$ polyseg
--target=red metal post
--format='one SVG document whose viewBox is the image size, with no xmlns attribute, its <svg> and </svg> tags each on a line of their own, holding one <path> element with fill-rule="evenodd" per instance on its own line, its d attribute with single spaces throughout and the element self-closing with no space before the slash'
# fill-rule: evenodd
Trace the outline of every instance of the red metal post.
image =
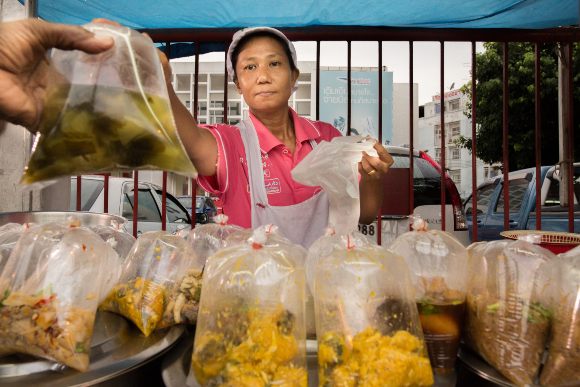
<svg viewBox="0 0 580 387">
<path fill-rule="evenodd" d="M 409 214 L 413 214 L 415 206 L 414 205 L 414 135 L 413 137 L 414 129 L 414 90 L 413 86 L 414 78 L 413 66 L 414 62 L 414 54 L 413 41 L 409 41 L 409 117 L 409 135 L 410 133 L 409 149 Z M 409 223 L 409 229 L 412 227 Z"/>
<path fill-rule="evenodd" d="M 107 213 L 109 212 L 109 208 L 108 210 L 109 204 L 109 180 L 110 174 L 108 173 L 104 175 L 104 212 Z"/>
<path fill-rule="evenodd" d="M 440 144 L 441 148 L 440 155 L 441 177 L 441 230 L 446 231 L 446 167 L 445 128 L 445 109 L 444 86 L 444 41 L 440 41 L 440 118 L 441 139 Z"/>
<path fill-rule="evenodd" d="M 81 211 L 81 192 L 82 180 L 82 176 L 77 176 L 76 183 L 76 211 Z"/>
<path fill-rule="evenodd" d="M 137 235 L 138 219 L 138 200 L 139 184 L 139 180 L 138 176 L 139 172 L 136 170 L 132 173 L 134 173 L 134 184 L 133 211 L 133 235 L 136 239 Z"/>
<path fill-rule="evenodd" d="M 319 113 L 320 115 L 320 102 L 319 104 L 320 96 L 320 40 L 316 40 L 316 83 L 315 87 L 316 93 L 316 113 L 315 111 L 316 117 L 315 115 L 316 121 L 320 119 Z"/>
<path fill-rule="evenodd" d="M 383 73 L 382 68 L 382 41 L 379 40 L 378 43 L 378 140 L 381 145 L 383 143 L 382 128 L 382 104 L 383 96 L 382 89 L 383 91 L 382 78 Z M 379 208 L 377 219 L 377 244 L 380 245 L 382 244 L 382 208 Z"/>
<path fill-rule="evenodd" d="M 472 160 L 472 241 L 477 243 L 478 239 L 477 208 L 477 173 L 476 134 L 477 136 L 476 127 L 476 106 L 477 102 L 476 85 L 476 41 L 471 41 L 471 55 L 472 67 L 471 80 L 472 102 L 471 112 L 472 140 L 472 154 L 471 152 Z"/>
<path fill-rule="evenodd" d="M 508 42 L 503 42 L 503 76 L 502 80 L 503 86 L 503 132 L 503 174 L 504 180 L 503 185 L 504 207 L 504 230 L 509 230 L 509 218 L 510 214 L 509 197 L 509 51 Z"/>
<path fill-rule="evenodd" d="M 534 107 L 535 111 L 535 152 L 536 174 L 535 180 L 536 188 L 536 230 L 542 230 L 541 214 L 541 191 L 542 187 L 541 168 L 542 163 L 541 156 L 541 75 L 541 48 L 539 43 L 535 43 L 535 72 L 534 76 L 535 88 L 535 103 Z"/>
<path fill-rule="evenodd" d="M 350 137 L 351 131 L 351 42 L 350 39 L 347 43 L 347 130 L 346 134 Z"/>
<path fill-rule="evenodd" d="M 198 116 L 199 94 L 198 87 L 199 89 L 199 68 L 200 42 L 195 42 L 195 56 L 194 79 L 194 111 L 193 116 L 197 124 Z M 196 220 L 196 203 L 197 181 L 194 177 L 191 180 L 191 194 L 192 198 L 191 219 L 191 229 L 195 228 Z M 207 110 L 209 113 L 209 102 L 208 100 Z"/>
<path fill-rule="evenodd" d="M 230 45 L 226 43 L 225 47 L 224 66 L 224 93 L 223 114 L 223 123 L 226 124 L 228 123 L 228 80 L 229 82 L 226 61 L 227 63 L 227 53 L 229 46 Z"/>
<path fill-rule="evenodd" d="M 573 43 L 568 43 L 566 47 L 567 55 L 569 62 L 567 68 L 567 80 L 568 84 L 567 93 L 565 97 L 568 101 L 568 110 L 567 121 L 568 131 L 567 130 L 568 137 L 567 139 L 568 153 L 568 231 L 573 234 L 574 230 L 574 170 L 574 110 L 573 87 L 573 51 L 572 47 Z"/>
<path fill-rule="evenodd" d="M 167 190 L 167 172 L 163 170 L 162 177 L 162 200 L 161 223 L 161 227 L 164 232 L 168 228 L 166 223 L 167 219 L 167 200 L 166 196 Z M 165 42 L 165 52 L 168 58 L 170 58 L 171 50 L 170 42 Z"/>
</svg>

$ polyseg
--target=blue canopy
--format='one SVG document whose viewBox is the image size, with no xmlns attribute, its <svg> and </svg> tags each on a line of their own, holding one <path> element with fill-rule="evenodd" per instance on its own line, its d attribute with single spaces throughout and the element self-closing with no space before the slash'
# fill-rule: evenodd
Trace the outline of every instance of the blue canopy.
<svg viewBox="0 0 580 387">
<path fill-rule="evenodd" d="M 195 28 L 234 28 L 256 25 L 267 25 L 277 27 L 336 26 L 374 26 L 440 28 L 502 28 L 535 29 L 577 25 L 579 18 L 579 0 L 357 0 L 301 0 L 283 1 L 261 0 L 102 0 L 37 0 L 40 17 L 46 20 L 72 24 L 83 24 L 97 17 L 105 17 L 136 29 Z"/>
</svg>

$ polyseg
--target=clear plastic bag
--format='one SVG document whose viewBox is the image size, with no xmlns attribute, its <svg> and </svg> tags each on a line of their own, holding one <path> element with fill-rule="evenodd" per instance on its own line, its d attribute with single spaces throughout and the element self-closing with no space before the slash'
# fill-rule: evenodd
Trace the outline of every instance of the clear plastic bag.
<svg viewBox="0 0 580 387">
<path fill-rule="evenodd" d="M 389 247 L 394 252 L 404 258 L 412 274 L 412 279 L 415 289 L 415 295 L 422 328 L 431 362 L 435 372 L 446 374 L 454 371 L 464 320 L 468 269 L 468 258 L 467 249 L 458 241 L 449 234 L 438 230 L 427 230 L 427 223 L 419 217 L 413 217 L 413 231 L 407 232 L 399 236 Z"/>
<path fill-rule="evenodd" d="M 375 244 L 356 231 L 348 236 L 330 235 L 319 239 L 310 247 L 318 257 L 309 257 L 308 266 L 315 261 L 313 287 L 316 315 L 316 329 L 318 342 L 319 386 L 363 385 L 368 386 L 427 386 L 435 383 L 422 333 L 409 271 L 402 258 Z"/>
<path fill-rule="evenodd" d="M 179 138 L 174 122 L 162 68 L 151 38 L 125 27 L 94 23 L 83 26 L 97 35 L 113 37 L 114 47 L 100 54 L 92 55 L 77 51 L 53 50 L 51 60 L 53 73 L 48 81 L 46 101 L 31 158 L 20 181 L 26 184 L 53 179 L 63 176 L 136 169 L 165 170 L 189 176 L 195 176 L 195 170 Z"/>
<path fill-rule="evenodd" d="M 270 238 L 265 233 L 263 227 L 256 230 L 250 239 L 244 243 L 224 248 L 215 253 L 207 262 L 204 273 L 202 297 L 193 350 L 189 385 L 216 386 L 307 386 L 304 314 L 305 280 L 303 265 L 305 251 L 302 247 Z"/>
<path fill-rule="evenodd" d="M 33 225 L 31 224 L 26 224 L 22 225 L 17 223 L 8 223 L 0 227 L 0 273 L 1 273 L 6 263 L 9 256 L 21 235 L 28 229 Z"/>
<path fill-rule="evenodd" d="M 550 263 L 555 257 L 550 251 L 524 241 L 496 241 L 487 243 L 478 243 L 468 248 L 469 260 L 467 307 L 465 330 L 466 342 L 481 355 L 488 363 L 509 380 L 517 385 L 532 384 L 538 372 L 549 332 L 552 314 L 551 303 L 551 272 Z"/>
<path fill-rule="evenodd" d="M 97 225 L 89 228 L 98 235 L 108 244 L 116 251 L 122 263 L 123 262 L 131 250 L 134 244 L 136 239 L 130 234 L 122 230 L 121 228 L 117 229 L 109 226 Z"/>
<path fill-rule="evenodd" d="M 193 323 L 197 317 L 197 312 L 201 290 L 201 277 L 202 265 L 187 242 L 180 237 L 161 231 L 144 233 L 137 240 L 125 261 L 119 283 L 112 289 L 107 298 L 100 306 L 101 310 L 110 311 L 122 315 L 134 323 L 144 335 L 148 336 L 156 329 L 183 322 Z"/>
<path fill-rule="evenodd" d="M 214 217 L 214 223 L 209 223 L 197 226 L 187 234 L 187 239 L 190 243 L 198 257 L 205 263 L 208 257 L 212 255 L 218 250 L 225 247 L 227 238 L 233 233 L 243 230 L 241 227 L 228 224 L 228 216 L 221 214 Z"/>
<path fill-rule="evenodd" d="M 0 353 L 24 353 L 57 361 L 83 372 L 88 368 L 90 346 L 97 307 L 119 277 L 120 269 L 119 259 L 115 251 L 89 229 L 56 223 L 35 226 L 23 233 L 13 250 L 0 277 Z"/>
<path fill-rule="evenodd" d="M 555 284 L 553 317 L 551 331 L 551 338 L 547 358 L 541 372 L 540 381 L 542 385 L 549 386 L 580 385 L 580 272 L 580 246 L 576 248 L 558 256 L 554 263 L 554 284 Z"/>
</svg>

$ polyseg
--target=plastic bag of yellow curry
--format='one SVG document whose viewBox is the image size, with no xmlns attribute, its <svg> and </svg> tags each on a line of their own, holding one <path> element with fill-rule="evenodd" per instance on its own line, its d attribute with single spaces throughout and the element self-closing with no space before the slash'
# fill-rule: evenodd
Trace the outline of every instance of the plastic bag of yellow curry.
<svg viewBox="0 0 580 387">
<path fill-rule="evenodd" d="M 20 182 L 28 184 L 54 180 L 59 177 L 119 170 L 166 170 L 189 176 L 195 176 L 195 169 L 186 153 L 176 130 L 168 96 L 164 75 L 156 50 L 150 38 L 126 27 L 95 23 L 83 26 L 97 35 L 113 37 L 114 47 L 100 54 L 90 55 L 77 50 L 73 51 L 53 50 L 51 58 L 51 75 L 48 79 L 46 99 L 31 157 Z"/>
<path fill-rule="evenodd" d="M 422 333 L 414 297 L 414 293 L 409 271 L 403 259 L 391 252 L 375 244 L 357 231 L 346 235 L 327 235 L 317 240 L 309 249 L 307 268 L 314 300 L 318 346 L 319 386 L 431 386 L 434 380 Z"/>
<path fill-rule="evenodd" d="M 132 321 L 145 336 L 149 336 L 155 329 L 165 327 L 179 323 L 195 323 L 201 289 L 201 279 L 202 265 L 187 242 L 178 236 L 168 235 L 165 231 L 144 233 L 137 240 L 125 261 L 119 283 L 113 288 L 104 302 L 100 305 L 100 309 L 117 313 Z"/>
<path fill-rule="evenodd" d="M 304 318 L 305 278 L 303 267 L 305 250 L 281 237 L 269 238 L 263 227 L 256 230 L 246 242 L 219 250 L 208 261 L 204 270 L 203 289 L 188 384 L 206 386 L 294 386 L 307 387 L 307 378 L 305 351 L 305 322 Z"/>
<path fill-rule="evenodd" d="M 50 223 L 43 225 L 36 225 L 24 231 L 12 251 L 0 276 L 0 354 L 23 353 L 56 361 L 83 372 L 89 367 L 89 353 L 98 303 L 104 298 L 118 278 L 120 271 L 119 259 L 115 251 L 93 232 L 74 223 Z"/>
</svg>

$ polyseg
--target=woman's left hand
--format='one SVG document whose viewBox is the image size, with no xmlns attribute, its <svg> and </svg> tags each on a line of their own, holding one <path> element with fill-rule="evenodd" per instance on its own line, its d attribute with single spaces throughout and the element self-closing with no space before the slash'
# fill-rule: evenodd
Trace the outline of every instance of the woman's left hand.
<svg viewBox="0 0 580 387">
<path fill-rule="evenodd" d="M 372 157 L 365 152 L 363 152 L 363 156 L 358 168 L 361 175 L 361 179 L 366 180 L 380 180 L 388 171 L 390 167 L 394 162 L 392 157 L 386 149 L 378 142 L 374 146 L 374 148 L 378 153 L 378 157 Z"/>
</svg>

